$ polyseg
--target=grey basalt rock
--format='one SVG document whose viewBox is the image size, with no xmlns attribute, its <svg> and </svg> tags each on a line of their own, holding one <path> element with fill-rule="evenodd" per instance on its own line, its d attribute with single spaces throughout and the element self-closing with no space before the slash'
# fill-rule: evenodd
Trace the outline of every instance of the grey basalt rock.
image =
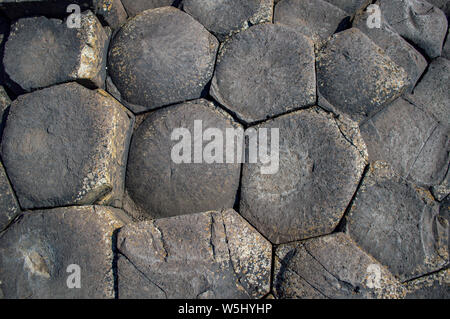
<svg viewBox="0 0 450 319">
<path fill-rule="evenodd" d="M 423 50 L 427 54 L 429 58 L 434 58 L 441 55 L 444 40 L 447 32 L 448 22 L 444 13 L 438 8 L 426 1 L 420 0 L 379 0 L 378 3 L 383 16 L 390 25 L 404 38 Z"/>
<path fill-rule="evenodd" d="M 0 232 L 4 229 L 13 221 L 15 217 L 17 217 L 20 212 L 20 208 L 16 198 L 12 189 L 5 171 L 3 166 L 0 161 Z"/>
<path fill-rule="evenodd" d="M 427 67 L 427 61 L 416 49 L 405 40 L 386 22 L 383 16 L 381 18 L 381 28 L 369 28 L 367 24 L 370 14 L 366 10 L 356 15 L 353 21 L 353 25 L 364 33 L 376 44 L 397 64 L 405 70 L 408 75 L 409 86 L 407 91 L 412 91 L 421 76 Z"/>
<path fill-rule="evenodd" d="M 409 85 L 408 76 L 405 70 L 392 61 L 381 48 L 376 45 L 373 41 L 358 29 L 352 28 L 334 35 L 330 41 L 322 47 L 318 54 L 316 63 L 318 84 L 319 105 L 336 113 L 341 113 L 345 114 L 358 123 L 364 121 L 369 116 L 380 110 L 383 106 L 399 97 Z"/>
<path fill-rule="evenodd" d="M 356 243 L 343 233 L 334 234 L 305 241 L 278 246 L 275 252 L 274 293 L 279 298 L 295 299 L 299 298 L 306 299 L 326 299 L 330 298 L 337 299 L 395 299 L 402 298 L 405 294 L 405 290 L 395 277 L 374 259 L 358 247 Z"/>
<path fill-rule="evenodd" d="M 444 45 L 442 53 L 442 57 L 448 59 L 446 60 L 450 60 L 450 36 L 449 38 L 450 32 L 447 33 L 447 38 Z"/>
<path fill-rule="evenodd" d="M 2 136 L 7 116 L 9 112 L 9 107 L 11 103 L 11 100 L 4 88 L 3 86 L 0 86 L 0 142 Z"/>
<path fill-rule="evenodd" d="M 120 207 L 124 189 L 126 163 L 133 122 L 133 117 L 129 111 L 103 90 L 91 91 L 75 83 L 70 83 L 52 87 L 21 96 L 12 103 L 4 132 L 1 154 L 5 167 L 22 208 L 28 209 L 99 203 Z"/>
<path fill-rule="evenodd" d="M 439 201 L 441 201 L 445 199 L 450 193 L 450 169 L 449 170 L 448 168 L 445 178 L 441 184 L 432 186 L 431 190 L 434 197 Z M 449 168 L 450 168 L 450 164 L 449 163 Z"/>
<path fill-rule="evenodd" d="M 257 131 L 261 129 L 279 129 L 279 170 L 273 174 L 262 175 L 261 168 L 266 165 L 260 162 L 256 164 L 244 163 L 241 186 L 240 213 L 266 237 L 273 243 L 277 244 L 300 240 L 330 233 L 336 228 L 355 192 L 365 167 L 366 150 L 356 124 L 350 121 L 339 120 L 316 107 L 282 116 L 254 127 Z M 274 146 L 269 144 L 269 149 Z"/>
<path fill-rule="evenodd" d="M 396 173 L 404 178 L 424 186 L 439 185 L 444 179 L 449 164 L 449 131 L 444 126 L 439 124 L 432 116 L 403 99 L 399 98 L 378 113 L 360 126 L 361 133 L 369 151 L 369 158 L 371 162 L 381 160 L 389 163 Z"/>
<path fill-rule="evenodd" d="M 266 22 L 272 22 L 273 10 L 274 4 L 273 0 L 249 0 L 245 1 L 237 0 L 183 0 L 183 10 L 191 15 L 201 23 L 221 41 L 225 40 L 229 37 L 238 32 L 246 29 L 250 26 Z"/>
<path fill-rule="evenodd" d="M 358 192 L 346 219 L 346 231 L 349 235 L 360 247 L 387 267 L 396 276 L 403 281 L 410 280 L 441 269 L 449 262 L 449 220 L 441 215 L 439 206 L 428 191 L 405 181 L 396 175 L 389 166 L 381 162 L 377 162 L 371 166 Z"/>
<path fill-rule="evenodd" d="M 220 49 L 215 72 L 212 82 L 210 93 L 215 99 L 242 120 L 248 123 L 253 123 L 300 108 L 313 105 L 316 101 L 316 83 L 314 61 L 314 46 L 312 41 L 290 27 L 282 25 L 262 24 L 250 28 L 236 35 Z"/>
<path fill-rule="evenodd" d="M 170 298 L 202 299 L 223 298 L 261 298 L 270 291 L 272 247 L 259 233 L 232 209 L 219 212 L 209 212 L 142 222 L 137 224 L 129 224 L 120 230 L 117 237 L 117 247 L 119 252 L 118 265 L 118 284 L 119 298 Z"/>
<path fill-rule="evenodd" d="M 312 39 L 317 43 L 325 40 L 335 32 L 346 17 L 348 16 L 346 12 L 331 4 L 322 0 L 281 0 L 276 5 L 274 13 L 274 22 L 289 25 L 296 27 L 299 31 Z"/>
<path fill-rule="evenodd" d="M 213 73 L 218 43 L 217 39 L 212 35 L 199 23 L 189 15 L 173 7 L 164 7 L 145 11 L 127 22 L 116 35 L 110 47 L 109 56 L 109 72 L 112 79 L 125 101 L 141 107 L 131 108 L 135 112 L 140 112 L 175 103 L 200 98 Z"/>
<path fill-rule="evenodd" d="M 196 160 L 194 153 L 205 154 L 208 143 L 202 135 L 207 129 L 214 128 L 220 130 L 223 136 L 223 154 L 226 154 L 225 136 L 227 128 L 234 129 L 243 128 L 227 114 L 212 103 L 202 99 L 162 109 L 151 113 L 139 127 L 134 134 L 130 151 L 127 170 L 126 188 L 131 198 L 139 209 L 138 215 L 157 218 L 174 216 L 212 210 L 218 210 L 233 207 L 235 202 L 239 183 L 241 164 L 236 162 L 227 164 L 223 157 L 220 162 L 208 163 L 204 159 Z M 172 138 L 174 131 L 180 128 L 187 129 L 189 134 Z M 174 151 L 187 156 L 187 160 L 181 163 L 172 156 Z M 185 148 L 177 150 L 176 146 L 185 141 L 191 150 Z M 201 127 L 196 134 L 195 121 L 201 121 Z M 203 147 L 199 152 L 195 149 L 199 145 Z M 200 141 L 196 136 L 200 135 Z"/>
<path fill-rule="evenodd" d="M 427 1 L 443 11 L 446 15 L 448 19 L 450 16 L 450 2 L 447 0 L 427 0 Z"/>
<path fill-rule="evenodd" d="M 11 80 L 26 92 L 70 81 L 77 81 L 90 87 L 104 87 L 106 76 L 106 56 L 109 39 L 101 24 L 91 11 L 82 14 L 80 29 L 68 28 L 64 21 L 42 17 L 37 17 L 20 19 L 11 26 L 11 32 L 6 43 L 3 61 L 6 72 Z"/>
<path fill-rule="evenodd" d="M 450 269 L 446 269 L 439 272 L 423 277 L 413 280 L 407 283 L 406 288 L 407 290 L 406 299 L 450 299 Z"/>
<path fill-rule="evenodd" d="M 171 5 L 175 6 L 181 1 L 173 0 L 121 0 L 121 1 L 127 12 L 129 16 L 129 17 L 133 17 L 140 13 L 149 9 L 152 9 L 167 6 L 171 6 Z"/>
<path fill-rule="evenodd" d="M 349 14 L 350 15 L 352 15 L 356 13 L 359 9 L 364 8 L 372 1 L 369 0 L 326 0 L 326 1 L 343 10 Z"/>
<path fill-rule="evenodd" d="M 121 1 L 122 0 L 94 0 L 93 4 L 95 7 L 95 13 L 107 24 L 112 28 L 116 29 L 126 22 L 128 16 L 126 11 Z"/>
<path fill-rule="evenodd" d="M 113 239 L 114 231 L 130 221 L 121 210 L 98 206 L 86 206 L 84 207 L 71 207 L 29 212 L 25 212 L 18 221 L 14 222 L 4 233 L 0 234 L 0 295 L 7 299 L 41 298 L 45 299 L 104 298 L 114 298 L 113 255 Z M 69 278 L 71 274 L 76 274 L 71 265 L 79 266 L 80 283 L 82 287 L 70 289 L 67 283 L 74 283 Z"/>
</svg>

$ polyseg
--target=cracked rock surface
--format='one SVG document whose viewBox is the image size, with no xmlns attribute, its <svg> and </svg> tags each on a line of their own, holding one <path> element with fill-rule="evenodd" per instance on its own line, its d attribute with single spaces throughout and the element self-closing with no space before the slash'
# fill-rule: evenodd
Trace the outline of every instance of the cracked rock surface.
<svg viewBox="0 0 450 319">
<path fill-rule="evenodd" d="M 13 189 L 12 189 L 2 164 L 0 162 L 0 231 L 4 230 L 13 220 L 20 212 L 20 208 L 16 199 L 14 193 Z"/>
<path fill-rule="evenodd" d="M 146 10 L 151 9 L 167 6 L 175 5 L 176 3 L 181 1 L 171 0 L 121 0 L 121 1 L 127 12 L 129 16 L 129 17 L 133 17 L 142 12 Z"/>
<path fill-rule="evenodd" d="M 119 257 L 118 261 L 119 298 L 260 298 L 269 292 L 270 272 L 272 249 L 270 243 L 233 210 L 226 210 L 221 212 L 213 212 L 173 217 L 127 225 L 118 232 L 118 242 Z"/>
</svg>

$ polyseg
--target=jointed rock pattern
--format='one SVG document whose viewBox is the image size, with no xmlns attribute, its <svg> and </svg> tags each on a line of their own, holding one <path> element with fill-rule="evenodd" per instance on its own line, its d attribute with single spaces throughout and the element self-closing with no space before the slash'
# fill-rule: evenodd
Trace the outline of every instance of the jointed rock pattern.
<svg viewBox="0 0 450 319">
<path fill-rule="evenodd" d="M 449 1 L 426 0 L 144 0 L 0 0 L 0 276 L 0 298 L 369 298 L 450 298 L 450 170 Z M 70 27 L 77 14 L 66 11 L 69 3 L 80 6 L 80 27 Z M 380 8 L 379 28 L 368 23 L 375 13 L 368 6 Z"/>
</svg>

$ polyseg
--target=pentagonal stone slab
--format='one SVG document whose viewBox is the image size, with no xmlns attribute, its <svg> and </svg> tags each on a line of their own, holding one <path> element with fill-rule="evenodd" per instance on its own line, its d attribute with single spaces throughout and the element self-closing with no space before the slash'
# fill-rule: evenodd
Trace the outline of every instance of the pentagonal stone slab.
<svg viewBox="0 0 450 319">
<path fill-rule="evenodd" d="M 97 206 L 61 208 L 50 210 L 27 212 L 5 232 L 0 235 L 0 293 L 5 298 L 65 298 L 69 299 L 80 298 L 114 298 L 113 257 L 112 243 L 113 232 L 129 221 L 122 211 L 115 209 Z M 71 265 L 79 266 L 81 288 L 68 288 L 67 281 L 73 283 L 69 276 L 75 273 Z"/>
<path fill-rule="evenodd" d="M 121 1 L 127 12 L 130 17 L 133 17 L 142 12 L 149 9 L 152 9 L 160 7 L 169 6 L 173 5 L 176 6 L 176 4 L 180 2 L 179 0 L 121 0 Z"/>
<path fill-rule="evenodd" d="M 99 203 L 120 206 L 123 194 L 126 163 L 128 148 L 133 122 L 133 118 L 126 109 L 104 91 L 91 91 L 75 83 L 70 83 L 49 88 L 21 96 L 12 103 L 3 138 L 1 155 L 5 166 L 21 205 L 25 209 Z"/>
<path fill-rule="evenodd" d="M 441 55 L 443 44 L 447 31 L 448 23 L 445 14 L 439 9 L 426 1 L 414 0 L 381 0 L 377 2 L 380 6 L 381 11 L 385 19 L 400 35 L 420 48 L 431 58 L 434 58 Z"/>
<path fill-rule="evenodd" d="M 7 227 L 10 223 L 20 212 L 20 208 L 14 194 L 3 166 L 0 162 L 0 231 Z"/>
<path fill-rule="evenodd" d="M 364 11 L 357 15 L 353 21 L 353 26 L 357 28 L 363 32 L 385 52 L 393 61 L 404 69 L 408 75 L 409 86 L 407 91 L 411 91 L 427 67 L 427 61 L 416 49 L 401 37 L 385 20 L 382 15 L 381 28 L 369 28 L 367 22 L 370 17 L 371 13 Z"/>
<path fill-rule="evenodd" d="M 329 108 L 338 113 L 345 113 L 354 120 L 359 122 L 367 118 L 370 114 L 377 112 L 385 104 L 400 96 L 409 84 L 406 72 L 389 58 L 380 48 L 358 29 L 353 28 L 334 35 L 332 39 L 320 50 L 317 59 L 317 69 L 319 100 L 319 104 L 325 108 Z"/>
<path fill-rule="evenodd" d="M 165 217 L 233 207 L 238 189 L 241 165 L 235 162 L 227 164 L 224 156 L 216 162 L 210 164 L 203 158 L 199 159 L 194 153 L 201 154 L 206 154 L 206 147 L 209 143 L 206 139 L 202 140 L 202 134 L 208 129 L 217 128 L 222 134 L 222 143 L 215 151 L 226 153 L 226 145 L 225 140 L 227 128 L 241 128 L 231 117 L 210 102 L 203 100 L 194 101 L 163 109 L 150 114 L 137 130 L 133 137 L 128 164 L 126 186 L 129 194 L 144 216 L 159 217 Z M 175 130 L 181 128 L 187 129 L 186 134 L 181 137 Z M 183 159 L 175 159 L 174 154 L 183 154 Z M 180 143 L 188 144 L 186 148 L 180 149 Z M 195 121 L 200 124 L 195 129 Z M 204 147 L 197 151 L 199 146 Z"/>
<path fill-rule="evenodd" d="M 391 168 L 381 162 L 377 162 L 371 168 L 356 196 L 347 219 L 347 231 L 360 247 L 389 268 L 391 272 L 403 281 L 417 277 L 441 269 L 449 260 L 449 222 L 439 215 L 439 205 L 433 202 L 432 195 L 412 184 L 406 183 L 399 177 L 395 176 Z"/>
<path fill-rule="evenodd" d="M 283 116 L 257 126 L 255 130 L 279 128 L 279 170 L 273 174 L 263 175 L 260 168 L 266 166 L 260 162 L 256 164 L 244 164 L 241 190 L 240 213 L 273 243 L 283 243 L 326 234 L 334 230 L 355 192 L 365 166 L 364 154 L 365 146 L 360 137 L 356 125 L 351 126 L 339 121 L 323 111 L 315 108 Z M 266 133 L 270 136 L 274 133 Z"/>
<path fill-rule="evenodd" d="M 236 35 L 221 48 L 210 92 L 214 98 L 244 121 L 250 123 L 258 121 L 296 109 L 314 104 L 316 100 L 316 93 L 314 63 L 314 51 L 312 41 L 294 30 L 286 26 L 269 24 L 263 24 L 251 27 L 247 30 Z"/>
<path fill-rule="evenodd" d="M 432 116 L 403 99 L 399 98 L 361 125 L 361 133 L 368 148 L 370 161 L 381 160 L 390 163 L 393 169 L 402 177 L 424 185 L 437 185 L 443 180 L 447 170 L 449 158 L 448 153 L 448 130 L 438 124 Z"/>
<path fill-rule="evenodd" d="M 112 43 L 109 55 L 109 70 L 111 77 L 121 94 L 123 99 L 132 104 L 142 106 L 131 109 L 138 112 L 155 108 L 161 106 L 198 98 L 202 95 L 205 86 L 212 77 L 218 45 L 218 41 L 199 23 L 189 15 L 173 7 L 165 7 L 146 11 L 127 22 L 117 34 Z"/>
<path fill-rule="evenodd" d="M 48 19 L 44 17 L 25 18 L 17 21 L 11 27 L 11 32 L 5 46 L 4 63 L 6 72 L 12 81 L 28 92 L 36 89 L 50 86 L 56 84 L 75 80 L 92 87 L 104 87 L 106 75 L 106 57 L 108 42 L 108 37 L 99 21 L 92 12 L 88 11 L 81 16 L 81 28 L 68 28 L 65 22 L 55 19 Z"/>
<path fill-rule="evenodd" d="M 349 14 L 349 15 L 353 15 L 356 11 L 367 6 L 371 1 L 369 0 L 326 0 L 326 1 L 343 10 Z"/>
<path fill-rule="evenodd" d="M 319 0 L 281 0 L 276 4 L 274 15 L 274 22 L 294 26 L 296 29 L 312 39 L 316 42 L 324 41 L 335 32 L 346 17 L 348 16 L 346 12 L 325 1 Z"/>
<path fill-rule="evenodd" d="M 401 285 L 394 276 L 390 273 L 374 259 L 359 248 L 349 237 L 342 233 L 331 235 L 301 242 L 278 246 L 275 253 L 274 292 L 278 298 L 332 299 L 343 298 L 347 299 L 400 298 L 404 296 L 405 292 Z"/>
<path fill-rule="evenodd" d="M 233 210 L 227 210 L 222 212 L 212 212 L 175 217 L 127 225 L 118 232 L 118 247 L 119 252 L 118 265 L 119 298 L 181 298 L 185 299 L 204 298 L 260 298 L 269 292 L 272 248 L 271 244 Z"/>
<path fill-rule="evenodd" d="M 450 78 L 449 76 L 450 72 L 450 61 L 443 58 L 436 58 L 429 66 L 427 71 L 421 80 L 417 85 L 412 94 L 407 96 L 410 101 L 426 110 L 435 116 L 437 120 L 450 127 L 450 92 L 449 88 Z"/>
<path fill-rule="evenodd" d="M 406 286 L 407 290 L 406 299 L 450 299 L 450 269 L 446 269 L 431 275 L 419 278 L 415 280 L 409 282 Z"/>
<path fill-rule="evenodd" d="M 273 0 L 249 0 L 245 1 L 237 0 L 220 1 L 214 0 L 183 0 L 183 9 L 201 23 L 221 41 L 238 32 L 247 29 L 249 26 L 265 22 L 271 22 L 272 20 L 274 3 Z"/>
</svg>

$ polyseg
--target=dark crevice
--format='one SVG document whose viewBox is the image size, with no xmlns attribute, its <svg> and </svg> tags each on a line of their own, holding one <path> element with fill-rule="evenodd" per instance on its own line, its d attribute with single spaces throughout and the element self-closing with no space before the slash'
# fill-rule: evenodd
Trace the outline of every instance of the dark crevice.
<svg viewBox="0 0 450 319">
<path fill-rule="evenodd" d="M 117 235 L 120 230 L 121 229 L 117 229 L 113 232 L 112 239 L 112 249 L 113 255 L 112 268 L 114 283 L 114 297 L 115 299 L 119 299 L 118 279 L 118 258 L 117 239 Z"/>
</svg>

